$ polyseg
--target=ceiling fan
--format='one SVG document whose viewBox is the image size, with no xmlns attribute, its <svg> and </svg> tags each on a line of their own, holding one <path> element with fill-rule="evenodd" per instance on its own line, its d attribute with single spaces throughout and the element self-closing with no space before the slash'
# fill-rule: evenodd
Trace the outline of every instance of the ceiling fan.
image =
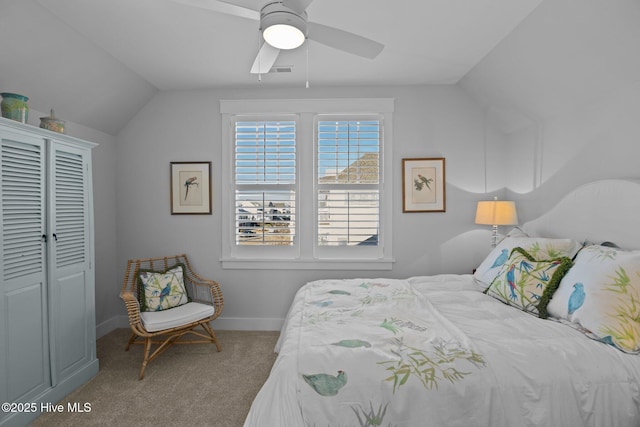
<svg viewBox="0 0 640 427">
<path fill-rule="evenodd" d="M 250 70 L 254 74 L 260 74 L 269 72 L 276 60 L 281 49 L 293 49 L 299 47 L 307 38 L 331 47 L 356 55 L 371 59 L 375 58 L 383 49 L 384 45 L 364 37 L 332 27 L 308 21 L 306 10 L 313 0 L 290 0 L 270 1 L 257 10 L 235 4 L 231 1 L 213 0 L 173 0 L 176 2 L 209 10 L 259 21 L 264 41 Z"/>
</svg>

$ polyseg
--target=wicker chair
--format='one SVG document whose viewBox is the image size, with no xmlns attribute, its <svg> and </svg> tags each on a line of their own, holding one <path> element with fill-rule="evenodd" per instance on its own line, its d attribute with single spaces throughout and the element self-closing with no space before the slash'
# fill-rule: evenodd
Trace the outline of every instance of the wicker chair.
<svg viewBox="0 0 640 427">
<path fill-rule="evenodd" d="M 129 260 L 120 296 L 126 304 L 132 334 L 124 350 L 129 350 L 131 344 L 144 344 L 144 356 L 140 372 L 139 379 L 143 379 L 146 365 L 153 360 L 174 344 L 214 343 L 218 351 L 222 350 L 214 331 L 209 324 L 221 314 L 224 304 L 223 296 L 218 283 L 212 280 L 203 278 L 194 272 L 185 253 L 173 256 L 167 257 Z M 157 312 L 141 312 L 138 291 L 138 273 L 140 269 L 159 271 L 165 271 L 181 262 L 184 266 L 184 277 L 185 287 L 191 299 L 189 303 L 182 306 Z M 180 338 L 186 334 L 192 334 L 200 338 L 193 340 L 184 340 Z M 151 353 L 152 345 L 158 346 Z M 152 327 L 150 316 L 154 316 Z"/>
</svg>

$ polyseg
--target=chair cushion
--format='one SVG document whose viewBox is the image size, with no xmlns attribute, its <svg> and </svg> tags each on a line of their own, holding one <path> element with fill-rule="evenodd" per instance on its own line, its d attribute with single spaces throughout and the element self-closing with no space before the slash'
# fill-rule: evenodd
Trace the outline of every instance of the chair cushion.
<svg viewBox="0 0 640 427">
<path fill-rule="evenodd" d="M 141 307 L 141 311 L 159 311 L 176 307 L 187 303 L 189 300 L 184 282 L 184 264 L 178 263 L 169 269 L 161 272 L 151 270 L 139 269 L 138 282 Z"/>
<path fill-rule="evenodd" d="M 145 328 L 149 332 L 154 332 L 169 329 L 191 323 L 212 316 L 215 312 L 214 306 L 193 302 L 192 302 L 173 308 L 160 311 L 150 312 L 141 312 L 140 315 Z"/>
</svg>

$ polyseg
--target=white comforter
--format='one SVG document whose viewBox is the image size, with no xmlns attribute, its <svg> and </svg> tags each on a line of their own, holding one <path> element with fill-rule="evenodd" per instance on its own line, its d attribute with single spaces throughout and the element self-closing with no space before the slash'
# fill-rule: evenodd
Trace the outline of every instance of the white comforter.
<svg viewBox="0 0 640 427">
<path fill-rule="evenodd" d="M 640 356 L 625 354 L 607 345 L 591 340 L 569 326 L 549 320 L 541 320 L 483 294 L 470 275 L 441 275 L 400 280 L 383 279 L 327 280 L 311 282 L 300 289 L 292 304 L 276 348 L 279 354 L 268 379 L 253 403 L 244 427 L 361 426 L 551 426 L 621 426 L 640 427 Z"/>
</svg>

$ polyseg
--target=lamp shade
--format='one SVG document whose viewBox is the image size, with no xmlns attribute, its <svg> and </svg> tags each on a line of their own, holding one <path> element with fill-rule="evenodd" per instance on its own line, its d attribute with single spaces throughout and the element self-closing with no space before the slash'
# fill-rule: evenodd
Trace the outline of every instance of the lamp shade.
<svg viewBox="0 0 640 427">
<path fill-rule="evenodd" d="M 511 201 L 503 201 L 494 200 L 490 201 L 478 201 L 475 219 L 475 224 L 494 225 L 516 225 L 518 221 L 515 202 Z"/>
</svg>

